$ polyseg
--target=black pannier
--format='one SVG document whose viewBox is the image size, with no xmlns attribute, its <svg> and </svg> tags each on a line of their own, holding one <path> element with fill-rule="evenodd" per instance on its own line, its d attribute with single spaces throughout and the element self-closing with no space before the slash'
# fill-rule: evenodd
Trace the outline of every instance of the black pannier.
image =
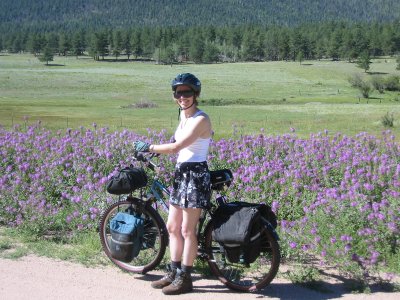
<svg viewBox="0 0 400 300">
<path fill-rule="evenodd" d="M 128 194 L 139 188 L 145 187 L 147 184 L 147 176 L 142 168 L 136 168 L 132 167 L 127 167 L 121 170 L 118 175 L 112 177 L 107 184 L 107 192 L 115 195 Z"/>
<path fill-rule="evenodd" d="M 244 205 L 242 203 L 232 202 L 220 205 L 215 212 L 213 219 L 214 223 L 213 236 L 216 241 L 223 244 L 237 244 L 244 245 L 249 243 L 250 239 L 250 234 L 253 226 L 260 222 L 260 213 L 257 207 Z"/>
<path fill-rule="evenodd" d="M 260 233 L 261 217 L 266 218 L 275 229 L 277 223 L 275 215 L 267 204 L 258 204 L 236 201 L 234 202 L 226 203 L 219 206 L 215 212 L 213 219 L 214 228 L 213 231 L 213 237 L 215 241 L 219 242 L 225 253 L 226 258 L 233 263 L 241 262 L 249 264 L 254 262 L 260 254 L 263 243 L 263 237 Z"/>
<path fill-rule="evenodd" d="M 221 246 L 227 259 L 232 263 L 237 263 L 239 262 L 248 264 L 252 263 L 259 257 L 262 247 L 262 239 L 259 231 L 258 233 L 251 237 L 250 241 L 247 245 L 231 244 L 221 244 Z"/>
</svg>

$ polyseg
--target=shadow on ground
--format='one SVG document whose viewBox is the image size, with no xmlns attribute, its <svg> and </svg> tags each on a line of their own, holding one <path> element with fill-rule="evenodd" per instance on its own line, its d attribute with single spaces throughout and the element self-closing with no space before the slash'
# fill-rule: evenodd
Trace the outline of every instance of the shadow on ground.
<svg viewBox="0 0 400 300">
<path fill-rule="evenodd" d="M 194 290 L 195 293 L 212 294 L 227 294 L 242 295 L 243 299 L 247 299 L 246 295 L 252 295 L 252 298 L 278 298 L 284 300 L 294 299 L 299 300 L 323 300 L 343 298 L 346 295 L 352 294 L 363 298 L 363 295 L 373 297 L 375 293 L 393 293 L 397 292 L 393 284 L 373 284 L 369 286 L 370 291 L 366 294 L 356 289 L 361 287 L 356 281 L 347 279 L 339 275 L 325 274 L 330 276 L 338 282 L 333 283 L 322 281 L 318 281 L 304 285 L 294 284 L 287 280 L 276 279 L 263 290 L 251 293 L 246 293 L 230 290 L 217 280 L 212 278 L 205 278 L 199 274 L 193 274 Z M 150 282 L 161 278 L 161 275 L 146 274 L 146 275 L 136 277 L 137 279 Z"/>
</svg>

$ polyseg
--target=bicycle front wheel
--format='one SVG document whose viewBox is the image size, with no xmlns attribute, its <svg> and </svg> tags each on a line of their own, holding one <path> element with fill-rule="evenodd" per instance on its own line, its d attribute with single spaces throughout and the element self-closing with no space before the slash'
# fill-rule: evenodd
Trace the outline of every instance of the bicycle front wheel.
<svg viewBox="0 0 400 300">
<path fill-rule="evenodd" d="M 110 205 L 104 212 L 100 220 L 99 231 L 102 247 L 106 254 L 114 264 L 125 271 L 137 273 L 145 273 L 154 269 L 159 265 L 165 253 L 168 241 L 168 235 L 165 224 L 161 217 L 155 209 L 141 200 L 136 198 L 118 201 Z M 112 257 L 110 247 L 111 236 L 110 227 L 110 220 L 119 212 L 132 212 L 144 219 L 144 233 L 140 252 L 131 262 L 123 262 Z"/>
<path fill-rule="evenodd" d="M 212 220 L 208 225 L 205 231 L 205 249 L 208 256 L 208 263 L 213 274 L 223 283 L 228 287 L 234 290 L 249 292 L 260 290 L 269 284 L 274 278 L 278 272 L 280 261 L 280 252 L 279 245 L 270 228 L 265 224 L 262 225 L 260 231 L 261 245 L 261 252 L 257 259 L 251 263 L 238 262 L 234 263 L 230 261 L 225 252 L 223 247 L 217 242 L 213 240 L 212 234 L 213 228 Z"/>
</svg>

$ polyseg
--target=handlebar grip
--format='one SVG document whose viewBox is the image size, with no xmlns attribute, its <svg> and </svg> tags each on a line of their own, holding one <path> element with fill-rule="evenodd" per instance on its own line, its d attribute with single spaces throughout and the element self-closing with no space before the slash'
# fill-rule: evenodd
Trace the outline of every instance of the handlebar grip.
<svg viewBox="0 0 400 300">
<path fill-rule="evenodd" d="M 142 152 L 136 152 L 134 156 L 135 156 L 136 160 L 144 162 L 147 162 L 148 160 L 143 154 Z"/>
</svg>

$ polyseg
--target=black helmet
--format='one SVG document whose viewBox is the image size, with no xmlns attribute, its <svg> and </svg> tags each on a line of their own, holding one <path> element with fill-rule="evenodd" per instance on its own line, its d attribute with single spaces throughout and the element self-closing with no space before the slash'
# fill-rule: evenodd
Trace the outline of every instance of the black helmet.
<svg viewBox="0 0 400 300">
<path fill-rule="evenodd" d="M 199 94 L 201 90 L 201 83 L 199 79 L 197 77 L 190 73 L 185 73 L 181 74 L 178 74 L 171 84 L 172 88 L 174 92 L 178 86 L 182 85 L 186 85 L 191 87 L 195 92 Z"/>
</svg>

